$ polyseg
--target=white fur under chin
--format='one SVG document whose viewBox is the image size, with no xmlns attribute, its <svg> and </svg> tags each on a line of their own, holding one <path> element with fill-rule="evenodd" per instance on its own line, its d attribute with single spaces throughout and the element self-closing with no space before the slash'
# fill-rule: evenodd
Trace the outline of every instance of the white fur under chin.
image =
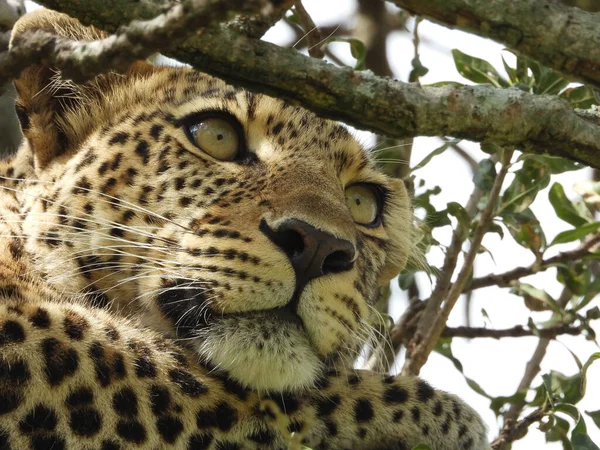
<svg viewBox="0 0 600 450">
<path fill-rule="evenodd" d="M 219 369 L 226 370 L 232 378 L 249 388 L 263 392 L 282 391 L 299 391 L 313 386 L 316 379 L 322 371 L 322 364 L 312 347 L 305 332 L 296 324 L 277 321 L 270 317 L 259 314 L 251 317 L 223 317 L 199 333 L 195 346 L 200 356 L 208 360 Z"/>
</svg>

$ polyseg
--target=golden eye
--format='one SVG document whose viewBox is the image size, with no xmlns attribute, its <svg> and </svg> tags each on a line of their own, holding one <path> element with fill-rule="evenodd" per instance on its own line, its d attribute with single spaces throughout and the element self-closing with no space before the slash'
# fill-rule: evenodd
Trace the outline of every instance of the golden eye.
<svg viewBox="0 0 600 450">
<path fill-rule="evenodd" d="M 241 138 L 238 128 L 228 120 L 218 117 L 205 117 L 188 126 L 188 130 L 190 138 L 194 144 L 206 153 L 219 160 L 229 161 L 235 159 L 238 154 L 240 148 Z"/>
<path fill-rule="evenodd" d="M 360 224 L 370 226 L 377 226 L 379 223 L 379 210 L 380 212 L 379 197 L 373 186 L 362 184 L 357 184 L 347 188 L 345 191 L 346 199 L 347 204 L 355 221 Z"/>
</svg>

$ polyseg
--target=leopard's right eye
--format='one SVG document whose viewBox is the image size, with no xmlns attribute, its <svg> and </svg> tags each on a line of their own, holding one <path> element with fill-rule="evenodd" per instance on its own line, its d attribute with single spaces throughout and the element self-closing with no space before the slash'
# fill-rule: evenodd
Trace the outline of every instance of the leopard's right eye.
<svg viewBox="0 0 600 450">
<path fill-rule="evenodd" d="M 225 118 L 221 115 L 204 115 L 195 119 L 191 119 L 184 125 L 187 136 L 194 145 L 204 152 L 218 160 L 227 161 L 235 160 L 239 155 L 243 140 L 240 129 L 239 124 L 234 123 L 234 119 Z"/>
</svg>

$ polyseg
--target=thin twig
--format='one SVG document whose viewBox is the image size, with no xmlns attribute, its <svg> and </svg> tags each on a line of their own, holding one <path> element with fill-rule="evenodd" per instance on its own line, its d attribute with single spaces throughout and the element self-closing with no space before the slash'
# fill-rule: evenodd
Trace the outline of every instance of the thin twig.
<svg viewBox="0 0 600 450">
<path fill-rule="evenodd" d="M 537 409 L 523 419 L 515 423 L 511 421 L 506 424 L 501 431 L 497 439 L 493 441 L 491 445 L 494 450 L 505 450 L 509 449 L 511 443 L 525 436 L 529 427 L 534 423 L 542 420 L 547 415 L 547 407 L 542 407 Z"/>
<path fill-rule="evenodd" d="M 473 279 L 463 292 L 468 292 L 473 290 L 491 286 L 498 286 L 502 287 L 511 286 L 514 281 L 526 276 L 541 272 L 557 265 L 572 261 L 576 261 L 586 256 L 595 254 L 589 250 L 600 242 L 600 234 L 589 240 L 582 246 L 574 250 L 562 252 L 555 256 L 547 259 L 538 264 L 534 263 L 529 266 L 521 266 L 500 274 L 492 274 Z"/>
<path fill-rule="evenodd" d="M 546 340 L 550 340 L 555 338 L 560 335 L 580 335 L 587 327 L 572 326 L 566 324 L 537 330 L 527 329 L 520 325 L 505 329 L 492 329 L 480 327 L 445 327 L 440 337 L 484 338 L 490 338 L 497 339 L 509 337 L 517 337 L 538 336 Z"/>
<path fill-rule="evenodd" d="M 308 46 L 308 52 L 311 57 L 322 59 L 325 54 L 323 47 L 324 42 L 322 38 L 320 30 L 314 22 L 309 14 L 304 7 L 301 1 L 298 1 L 294 7 L 294 10 L 300 22 L 305 33 L 306 34 L 302 37 L 306 39 Z"/>
<path fill-rule="evenodd" d="M 435 298 L 435 303 L 428 304 L 423 316 L 432 325 L 420 323 L 419 328 L 407 350 L 407 358 L 402 371 L 403 375 L 417 375 L 428 357 L 444 328 L 450 313 L 461 294 L 470 276 L 475 258 L 478 253 L 481 242 L 493 219 L 502 185 L 509 168 L 513 150 L 505 150 L 502 155 L 501 168 L 494 181 L 485 209 L 481 212 L 478 224 L 472 235 L 471 246 L 464 258 L 464 262 L 455 282 L 450 286 L 450 279 L 456 266 L 456 260 L 467 234 L 467 225 L 458 224 L 451 244 L 453 254 L 450 254 L 451 248 L 448 249 L 441 275 L 429 301 Z M 439 304 L 441 309 L 435 308 L 432 321 L 425 316 L 434 304 Z M 445 272 L 447 263 L 452 268 L 449 274 Z"/>
</svg>

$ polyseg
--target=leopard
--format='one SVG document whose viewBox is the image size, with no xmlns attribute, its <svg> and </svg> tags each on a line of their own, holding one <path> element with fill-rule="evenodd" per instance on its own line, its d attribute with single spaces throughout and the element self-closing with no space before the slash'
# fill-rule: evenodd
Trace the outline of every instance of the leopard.
<svg viewBox="0 0 600 450">
<path fill-rule="evenodd" d="M 74 84 L 42 59 L 24 70 L 16 80 L 16 111 L 25 137 L 16 155 L 0 163 L 0 449 L 62 450 L 175 449 L 385 449 L 408 450 L 422 444 L 433 450 L 489 450 L 486 427 L 478 413 L 458 397 L 436 389 L 421 378 L 354 369 L 354 361 L 367 336 L 379 289 L 399 273 L 414 253 L 415 237 L 410 198 L 401 180 L 390 178 L 377 169 L 372 157 L 345 126 L 317 115 L 295 104 L 237 87 L 188 67 L 134 62 L 124 72 L 101 74 L 84 83 Z M 88 42 L 105 38 L 107 34 L 61 13 L 42 8 L 19 19 L 12 33 L 13 48 L 25 33 L 43 31 L 65 39 Z"/>
</svg>

